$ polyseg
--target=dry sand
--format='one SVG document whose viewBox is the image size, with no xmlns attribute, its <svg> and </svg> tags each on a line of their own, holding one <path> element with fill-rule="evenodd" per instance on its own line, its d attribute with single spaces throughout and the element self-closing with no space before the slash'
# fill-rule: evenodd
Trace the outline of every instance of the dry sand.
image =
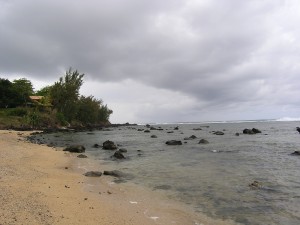
<svg viewBox="0 0 300 225">
<path fill-rule="evenodd" d="M 0 130 L 0 225 L 9 224 L 73 224 L 127 225 L 143 225 L 158 224 L 165 225 L 172 224 L 184 225 L 229 224 L 229 221 L 216 221 L 195 213 L 170 200 L 165 199 L 159 194 L 128 184 L 115 184 L 112 177 L 88 178 L 83 176 L 74 163 L 77 159 L 75 155 L 45 146 L 26 142 L 24 137 L 31 132 L 21 132 Z"/>
</svg>

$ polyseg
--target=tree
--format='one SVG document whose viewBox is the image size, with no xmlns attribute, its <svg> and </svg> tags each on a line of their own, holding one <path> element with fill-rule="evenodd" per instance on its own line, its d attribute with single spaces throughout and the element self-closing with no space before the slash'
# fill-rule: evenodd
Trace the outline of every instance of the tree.
<svg viewBox="0 0 300 225">
<path fill-rule="evenodd" d="M 76 119 L 85 124 L 91 123 L 95 123 L 99 122 L 99 112 L 100 106 L 102 103 L 102 101 L 100 100 L 95 99 L 93 96 L 85 97 L 86 96 L 81 96 L 78 103 L 78 110 Z"/>
<path fill-rule="evenodd" d="M 82 77 L 83 79 L 84 74 L 79 74 L 78 70 L 72 71 L 71 67 L 66 73 L 64 77 L 60 77 L 59 81 L 54 84 L 51 88 L 50 90 L 50 94 L 52 101 L 53 107 L 60 113 L 70 122 L 74 119 L 77 113 L 77 105 L 79 97 L 79 90 L 83 82 Z"/>
<path fill-rule="evenodd" d="M 53 86 L 46 86 L 37 91 L 35 93 L 36 96 L 45 96 L 43 97 L 50 95 L 50 91 L 52 87 Z"/>
<path fill-rule="evenodd" d="M 14 90 L 20 97 L 19 102 L 20 100 L 20 104 L 27 104 L 25 103 L 29 100 L 29 96 L 33 95 L 33 87 L 32 82 L 25 78 L 20 78 L 22 79 L 17 79 L 13 81 L 12 85 Z"/>
<path fill-rule="evenodd" d="M 114 112 L 106 106 L 108 105 L 102 105 L 99 110 L 98 113 L 98 117 L 99 121 L 106 122 L 110 121 L 109 120 L 110 115 Z"/>
<path fill-rule="evenodd" d="M 6 108 L 11 104 L 11 100 L 13 96 L 12 83 L 7 79 L 0 78 L 0 107 L 2 108 Z"/>
</svg>

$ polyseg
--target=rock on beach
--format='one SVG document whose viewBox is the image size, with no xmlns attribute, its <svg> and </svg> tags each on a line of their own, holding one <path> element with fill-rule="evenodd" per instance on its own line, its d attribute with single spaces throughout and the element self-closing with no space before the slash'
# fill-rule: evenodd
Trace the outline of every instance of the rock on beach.
<svg viewBox="0 0 300 225">
<path fill-rule="evenodd" d="M 63 151 L 68 151 L 74 153 L 81 153 L 85 152 L 85 147 L 81 145 L 74 145 L 66 147 Z"/>
</svg>

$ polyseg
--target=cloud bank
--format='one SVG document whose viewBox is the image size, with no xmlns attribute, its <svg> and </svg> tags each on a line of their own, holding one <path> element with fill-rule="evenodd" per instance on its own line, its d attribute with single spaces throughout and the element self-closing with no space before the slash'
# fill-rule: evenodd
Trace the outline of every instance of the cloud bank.
<svg viewBox="0 0 300 225">
<path fill-rule="evenodd" d="M 115 111 L 112 119 L 116 122 L 158 122 L 245 119 L 292 117 L 299 117 L 300 113 L 299 85 L 300 81 L 300 46 L 299 42 L 300 2 L 295 0 L 257 0 L 249 1 L 227 0 L 223 1 L 211 0 L 168 0 L 164 1 L 128 0 L 97 1 L 61 0 L 44 1 L 24 0 L 0 1 L 0 74 L 7 77 L 19 75 L 27 76 L 40 82 L 49 82 L 58 79 L 70 65 L 87 75 L 83 92 L 102 98 Z"/>
</svg>

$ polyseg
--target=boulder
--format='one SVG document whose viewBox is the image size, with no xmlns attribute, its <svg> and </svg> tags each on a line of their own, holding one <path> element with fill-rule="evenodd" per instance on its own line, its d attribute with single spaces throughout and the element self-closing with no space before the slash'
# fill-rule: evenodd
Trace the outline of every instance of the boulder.
<svg viewBox="0 0 300 225">
<path fill-rule="evenodd" d="M 184 140 L 192 140 L 198 138 L 194 135 L 192 135 L 192 136 L 184 138 Z"/>
<path fill-rule="evenodd" d="M 87 156 L 83 154 L 80 154 L 76 157 L 79 158 L 87 158 Z"/>
<path fill-rule="evenodd" d="M 256 128 L 251 128 L 253 129 L 245 129 L 243 130 L 243 134 L 254 134 L 261 133 L 261 131 L 260 130 Z"/>
<path fill-rule="evenodd" d="M 240 134 L 239 133 L 235 133 L 235 136 L 239 136 Z"/>
<path fill-rule="evenodd" d="M 118 159 L 125 159 L 125 156 L 121 153 L 123 152 L 117 151 L 116 151 L 113 156 L 114 157 Z"/>
<path fill-rule="evenodd" d="M 255 128 L 252 128 L 252 130 L 255 134 L 260 133 L 262 133 L 259 129 Z"/>
<path fill-rule="evenodd" d="M 94 143 L 93 148 L 99 148 L 102 147 L 98 144 L 95 144 Z"/>
<path fill-rule="evenodd" d="M 171 141 L 167 141 L 166 144 L 169 145 L 182 145 L 182 142 L 177 140 L 169 140 Z"/>
<path fill-rule="evenodd" d="M 298 151 L 294 151 L 293 153 L 290 154 L 292 155 L 296 155 L 300 156 L 300 151 L 296 150 Z"/>
<path fill-rule="evenodd" d="M 224 132 L 220 131 L 216 131 L 214 132 L 213 133 L 213 134 L 218 135 L 224 135 Z"/>
<path fill-rule="evenodd" d="M 296 129 L 300 134 L 300 128 L 298 127 L 296 127 Z"/>
<path fill-rule="evenodd" d="M 147 133 L 150 133 L 150 130 L 146 130 L 143 132 Z"/>
<path fill-rule="evenodd" d="M 157 136 L 155 135 L 151 135 L 151 138 L 157 138 Z"/>
<path fill-rule="evenodd" d="M 244 129 L 243 132 L 243 134 L 256 134 L 250 129 Z"/>
<path fill-rule="evenodd" d="M 173 129 L 175 130 L 179 130 L 179 127 L 177 126 Z"/>
<path fill-rule="evenodd" d="M 114 143 L 114 142 L 108 140 L 104 142 L 103 145 L 103 149 L 108 150 L 116 150 L 117 148 L 117 147 Z"/>
<path fill-rule="evenodd" d="M 85 147 L 81 145 L 74 145 L 66 147 L 63 151 L 68 151 L 74 153 L 81 153 L 85 152 Z"/>
<path fill-rule="evenodd" d="M 82 175 L 89 177 L 100 177 L 102 174 L 102 172 L 96 171 L 90 171 L 85 173 Z"/>
<path fill-rule="evenodd" d="M 199 142 L 199 144 L 208 144 L 209 142 L 207 140 L 203 139 L 202 138 Z"/>
</svg>

